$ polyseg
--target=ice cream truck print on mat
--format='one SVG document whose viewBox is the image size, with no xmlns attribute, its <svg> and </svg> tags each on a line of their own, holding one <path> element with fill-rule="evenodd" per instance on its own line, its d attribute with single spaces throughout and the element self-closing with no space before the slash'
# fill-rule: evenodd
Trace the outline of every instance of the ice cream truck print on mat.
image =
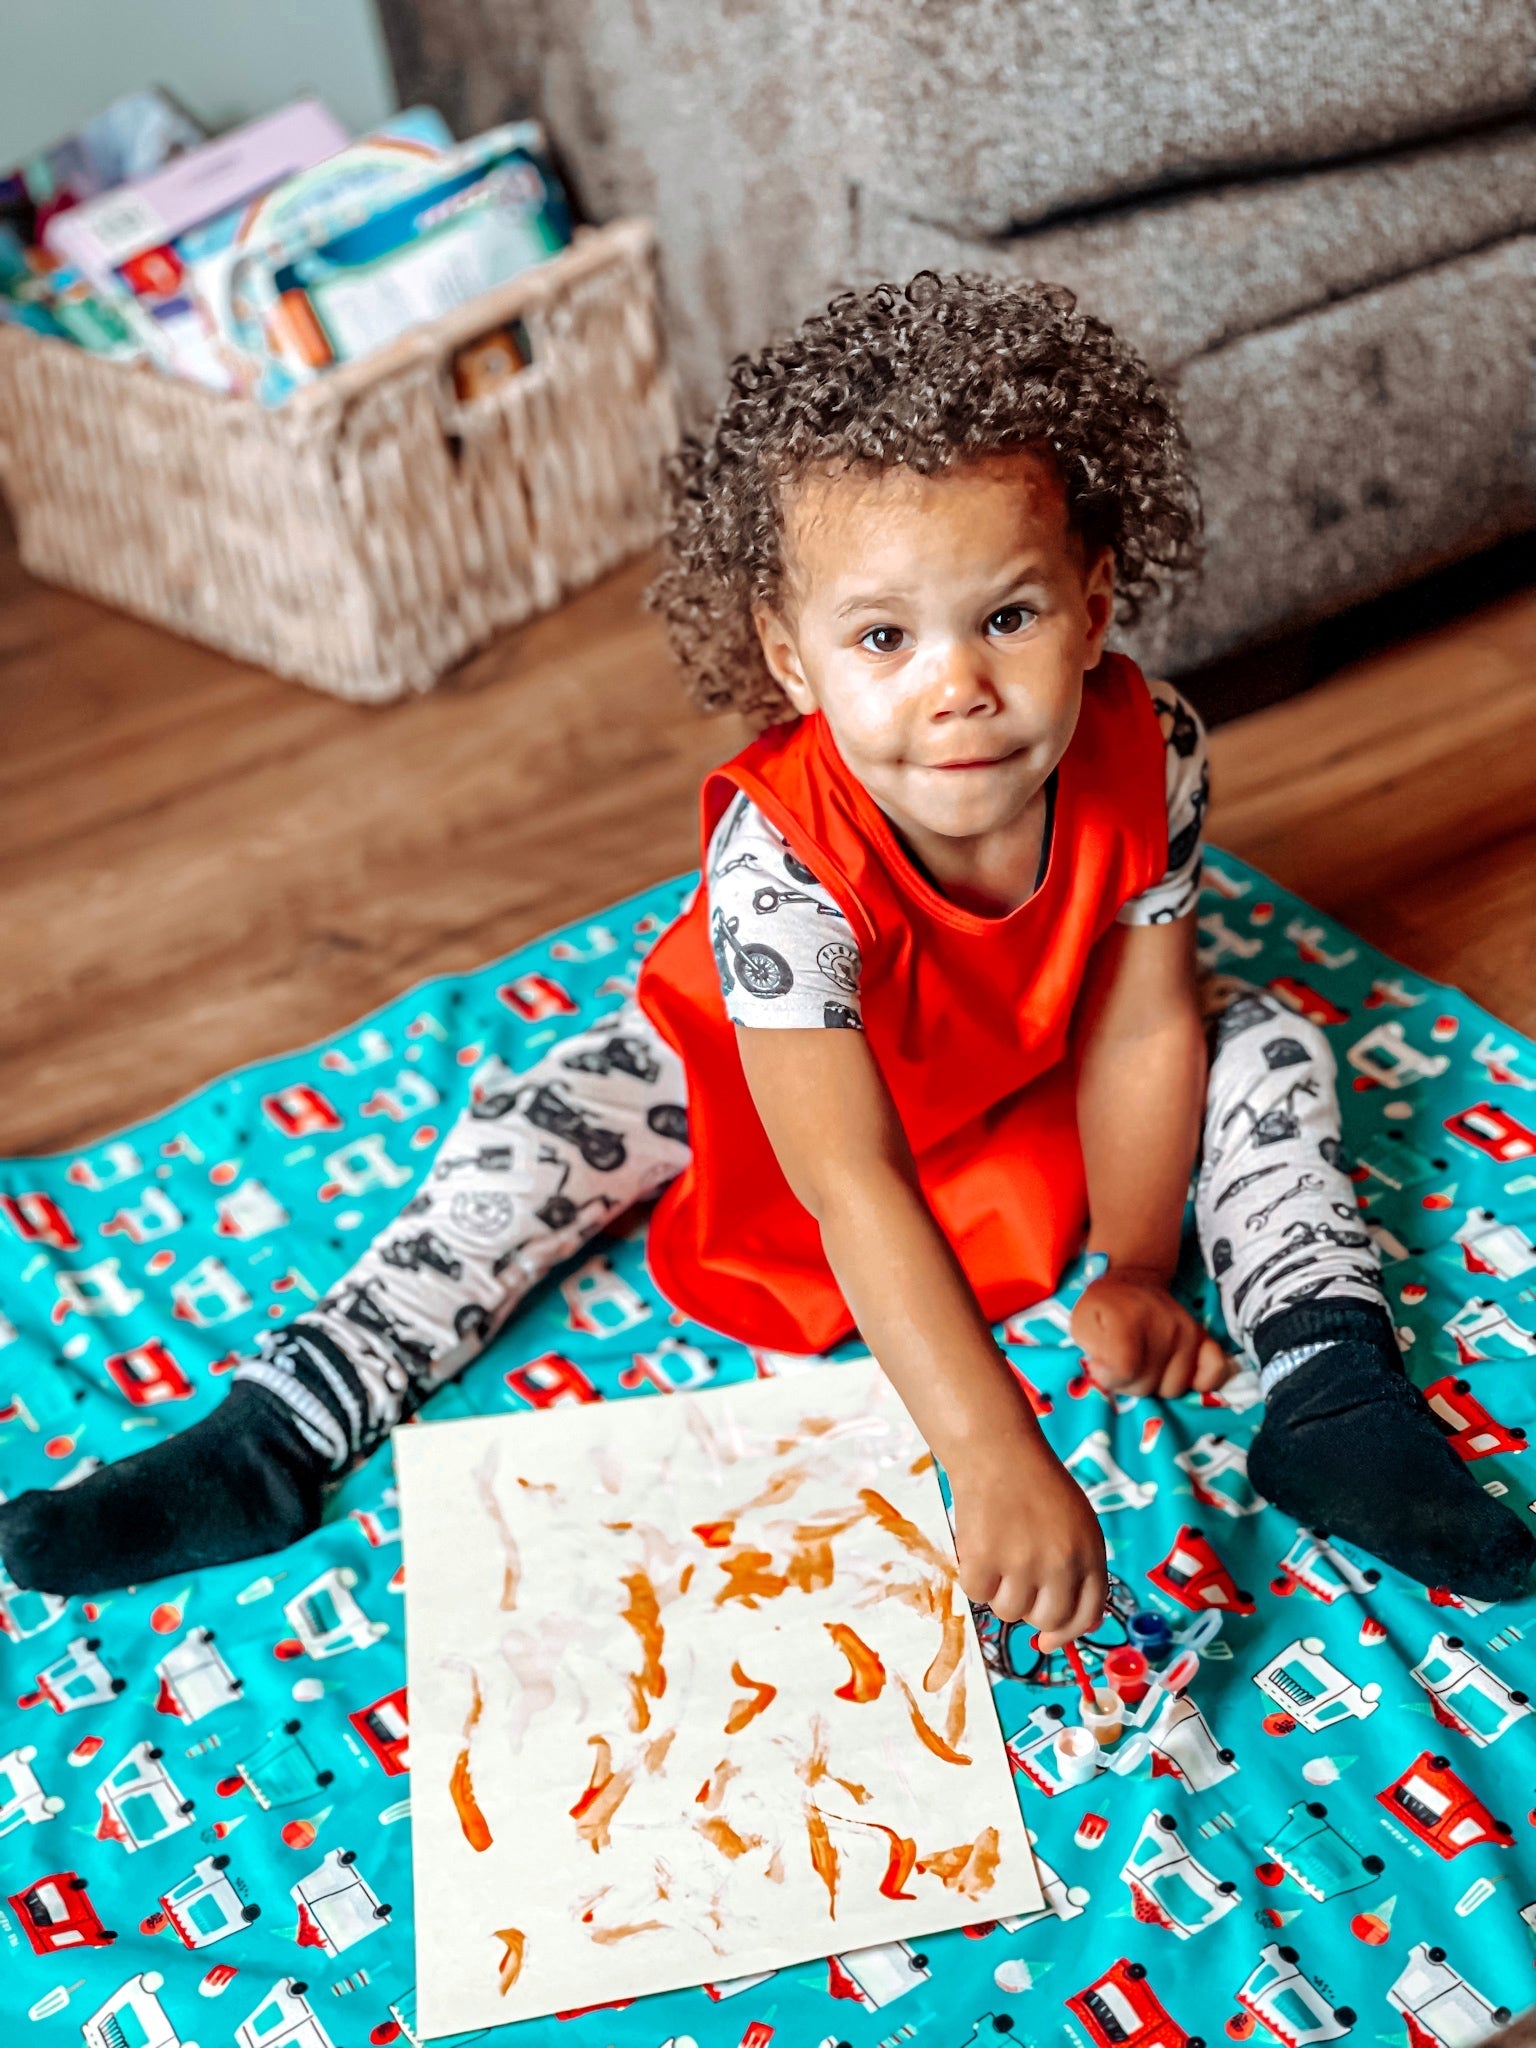
<svg viewBox="0 0 1536 2048">
<path fill-rule="evenodd" d="M 371 1621 L 352 1594 L 358 1575 L 349 1567 L 338 1567 L 324 1573 L 284 1606 L 284 1616 L 307 1655 L 319 1660 L 369 1646 L 388 1633 L 388 1623 Z"/>
<path fill-rule="evenodd" d="M 99 1784 L 96 1791 L 101 1810 L 97 1839 L 118 1841 L 130 1855 L 189 1826 L 195 1802 L 185 1799 L 161 1765 L 162 1750 L 141 1741 Z"/>
<path fill-rule="evenodd" d="M 20 1641 L 41 1633 L 53 1625 L 66 1611 L 68 1601 L 56 1595 L 19 1588 L 0 1566 L 0 1635 L 13 1641 Z"/>
<path fill-rule="evenodd" d="M 306 1997 L 307 1983 L 286 1978 L 274 1984 L 259 2006 L 236 2027 L 234 2037 L 236 2048 L 334 2048 L 331 2040 Z"/>
<path fill-rule="evenodd" d="M 334 1781 L 334 1771 L 317 1769 L 299 1737 L 301 1724 L 293 1718 L 271 1733 L 256 1751 L 237 1763 L 235 1775 L 220 1782 L 218 1792 L 227 1797 L 247 1787 L 263 1811 L 307 1801 Z"/>
<path fill-rule="evenodd" d="M 1507 2024 L 1512 2014 L 1507 2006 L 1494 2006 L 1447 1964 L 1445 1949 L 1418 1943 L 1410 1952 L 1408 1962 L 1386 1994 L 1390 2003 L 1404 2018 L 1411 2048 L 1470 2048 L 1496 2028 Z"/>
<path fill-rule="evenodd" d="M 404 1775 L 409 1769 L 408 1689 L 403 1686 L 347 1717 L 352 1726 L 388 1775 Z"/>
<path fill-rule="evenodd" d="M 230 1858 L 223 1854 L 199 1859 L 192 1873 L 160 1897 L 159 1904 L 164 1916 L 187 1948 L 196 1949 L 211 1945 L 240 1930 L 259 1917 L 260 1907 L 246 1901 L 227 1874 Z"/>
<path fill-rule="evenodd" d="M 1206 2048 L 1202 2037 L 1190 2035 L 1169 2015 L 1148 1983 L 1145 1965 L 1121 1959 L 1090 1986 L 1065 2000 L 1068 2007 L 1081 2022 L 1095 2048 Z"/>
<path fill-rule="evenodd" d="M 1245 1616 L 1255 1613 L 1255 1603 L 1251 1595 L 1239 1589 L 1208 1538 L 1198 1527 L 1183 1525 L 1165 1558 L 1147 1569 L 1146 1577 L 1161 1590 L 1190 1610 L 1213 1608 Z"/>
<path fill-rule="evenodd" d="M 86 2048 L 196 2048 L 196 2043 L 179 2036 L 157 1995 L 164 1981 L 159 1972 L 151 1971 L 134 1976 L 121 1985 L 80 2027 Z"/>
<path fill-rule="evenodd" d="M 7 1902 L 37 1955 L 48 1955 L 73 1947 L 105 1948 L 117 1939 L 116 1932 L 105 1928 L 89 1896 L 86 1879 L 71 1870 L 40 1876 L 25 1891 L 8 1896 Z"/>
<path fill-rule="evenodd" d="M 355 1853 L 349 1850 L 332 1850 L 316 1869 L 291 1888 L 291 1896 L 299 1908 L 298 1941 L 333 1957 L 380 1930 L 393 1908 L 381 1903 L 355 1865 Z"/>
<path fill-rule="evenodd" d="M 1385 1868 L 1381 1856 L 1361 1853 L 1328 1822 L 1326 1805 L 1312 1800 L 1292 1806 L 1283 1825 L 1264 1846 L 1276 1865 L 1275 1880 L 1282 1872 L 1320 1903 L 1370 1884 Z"/>
<path fill-rule="evenodd" d="M 109 1703 L 127 1687 L 125 1679 L 113 1675 L 99 1657 L 100 1639 L 77 1637 L 70 1642 L 64 1655 L 38 1673 L 35 1692 L 21 1696 L 17 1703 L 25 1709 L 45 1702 L 60 1714 Z"/>
<path fill-rule="evenodd" d="M 1227 1914 L 1239 1902 L 1236 1883 L 1218 1879 L 1200 1865 L 1179 1837 L 1174 1816 L 1154 1810 L 1146 1819 L 1120 1875 L 1131 1891 L 1136 1919 L 1164 1927 L 1183 1939 L 1199 1932 Z"/>
<path fill-rule="evenodd" d="M 31 1768 L 37 1752 L 34 1746 L 28 1745 L 0 1754 L 0 1838 L 25 1825 L 36 1825 L 52 1818 L 62 1811 L 65 1802 L 59 1796 L 46 1794 Z"/>
<path fill-rule="evenodd" d="M 1409 1675 L 1427 1691 L 1436 1719 L 1482 1747 L 1498 1740 L 1516 1721 L 1532 1712 L 1525 1692 L 1510 1689 L 1465 1649 L 1462 1639 L 1438 1633 L 1432 1638 L 1423 1658 Z"/>
<path fill-rule="evenodd" d="M 1400 1822 L 1441 1857 L 1450 1860 L 1467 1848 L 1487 1843 L 1510 1848 L 1515 1836 L 1507 1823 L 1496 1819 L 1453 1770 L 1447 1757 L 1425 1752 L 1396 1780 L 1377 1795 L 1378 1800 Z"/>
<path fill-rule="evenodd" d="M 1348 1719 L 1365 1719 L 1376 1710 L 1382 1688 L 1375 1681 L 1359 1687 L 1325 1658 L 1323 1641 L 1313 1636 L 1295 1640 L 1253 1675 L 1253 1682 L 1297 1723 L 1314 1733 Z"/>
<path fill-rule="evenodd" d="M 160 1684 L 156 1705 L 158 1713 L 173 1714 L 189 1725 L 221 1707 L 240 1700 L 243 1682 L 235 1677 L 216 1648 L 213 1632 L 205 1628 L 194 1628 L 159 1661 L 155 1668 Z"/>
<path fill-rule="evenodd" d="M 1356 2022 L 1355 2010 L 1347 2006 L 1333 2007 L 1318 1986 L 1300 1970 L 1298 1951 L 1291 1947 L 1268 1944 L 1262 1949 L 1259 1964 L 1235 1995 L 1238 2003 L 1260 2020 L 1286 2048 L 1309 2048 L 1344 2037 Z"/>
</svg>

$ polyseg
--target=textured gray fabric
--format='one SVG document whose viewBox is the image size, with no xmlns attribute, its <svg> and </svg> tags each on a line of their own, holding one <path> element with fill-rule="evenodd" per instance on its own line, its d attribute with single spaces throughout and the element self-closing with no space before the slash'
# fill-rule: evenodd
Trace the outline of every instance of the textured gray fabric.
<svg viewBox="0 0 1536 2048">
<path fill-rule="evenodd" d="M 588 217 L 643 211 L 658 219 L 674 361 L 692 413 L 713 405 L 725 364 L 857 277 L 933 266 L 990 268 L 1066 281 L 1180 380 L 1212 529 L 1209 576 L 1158 637 L 1172 671 L 1400 580 L 1532 518 L 1531 384 L 1536 292 L 1530 261 L 1536 145 L 1517 115 L 1536 99 L 1536 4 L 1528 0 L 864 0 L 383 0 L 403 95 L 429 89 L 464 121 L 515 109 L 541 111 Z M 1384 395 L 1366 401 L 1363 362 L 1381 362 Z M 1503 133 L 1452 136 L 1508 115 Z"/>
<path fill-rule="evenodd" d="M 1085 220 L 1074 226 L 979 241 L 865 204 L 854 263 L 860 278 L 907 277 L 922 268 L 998 271 L 1067 284 L 1160 368 L 1170 368 L 1244 334 L 1536 227 L 1536 125 L 1525 121 L 1500 132 L 1325 171 L 1218 187 Z"/>
<path fill-rule="evenodd" d="M 1536 57 L 1536 12 L 1527 0 L 1023 0 L 936 0 L 896 6 L 886 0 L 846 0 L 828 9 L 827 80 L 841 140 L 863 186 L 899 199 L 903 211 L 974 233 L 996 233 L 1072 205 L 1245 167 L 1272 169 L 1397 145 L 1529 104 Z"/>
<path fill-rule="evenodd" d="M 1525 236 L 1237 341 L 1188 365 L 1178 382 L 1207 504 L 1208 554 L 1204 579 L 1191 598 L 1134 642 L 1151 672 L 1184 670 L 1232 647 L 1392 586 L 1406 574 L 1536 522 L 1536 449 L 1533 445 L 1532 358 L 1536 343 L 1536 236 Z"/>
</svg>

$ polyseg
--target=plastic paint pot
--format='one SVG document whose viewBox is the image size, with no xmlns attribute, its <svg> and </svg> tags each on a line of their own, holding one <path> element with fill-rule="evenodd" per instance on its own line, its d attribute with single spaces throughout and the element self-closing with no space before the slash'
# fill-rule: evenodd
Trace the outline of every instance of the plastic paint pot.
<svg viewBox="0 0 1536 2048">
<path fill-rule="evenodd" d="M 1120 1696 L 1109 1687 L 1095 1689 L 1095 1705 L 1091 1709 L 1085 1700 L 1080 1702 L 1079 1709 L 1082 1726 L 1093 1735 L 1101 1747 L 1109 1748 L 1118 1740 L 1123 1730 L 1125 1709 Z"/>
<path fill-rule="evenodd" d="M 1141 1650 L 1126 1646 L 1112 1650 L 1103 1657 L 1102 1675 L 1127 1707 L 1135 1707 L 1145 1696 L 1150 1680 L 1149 1664 Z"/>
<path fill-rule="evenodd" d="M 1116 1775 L 1126 1776 L 1133 1772 L 1148 1758 L 1152 1750 L 1151 1737 L 1144 1731 L 1135 1731 L 1119 1745 L 1109 1767 Z"/>
<path fill-rule="evenodd" d="M 1172 1652 L 1172 1632 L 1166 1619 L 1155 1611 L 1141 1610 L 1132 1614 L 1126 1625 L 1130 1645 L 1142 1653 L 1150 1664 L 1158 1664 Z"/>
<path fill-rule="evenodd" d="M 1180 1648 L 1196 1651 L 1202 1650 L 1221 1633 L 1222 1615 L 1217 1609 L 1206 1609 L 1190 1626 L 1179 1633 L 1176 1639 Z"/>
<path fill-rule="evenodd" d="M 1199 1670 L 1199 1655 L 1194 1650 L 1183 1649 L 1159 1675 L 1159 1684 L 1162 1690 L 1171 1694 L 1181 1692 L 1192 1682 Z"/>
<path fill-rule="evenodd" d="M 1097 1774 L 1100 1762 L 1100 1746 L 1095 1736 L 1085 1727 L 1068 1727 L 1059 1731 L 1054 1739 L 1052 1747 L 1057 1773 L 1064 1787 L 1086 1783 Z"/>
</svg>

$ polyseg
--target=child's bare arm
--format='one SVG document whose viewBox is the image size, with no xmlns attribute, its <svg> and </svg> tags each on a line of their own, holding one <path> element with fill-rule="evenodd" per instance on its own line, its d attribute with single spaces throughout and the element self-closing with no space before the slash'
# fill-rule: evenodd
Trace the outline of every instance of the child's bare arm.
<svg viewBox="0 0 1536 2048">
<path fill-rule="evenodd" d="M 1232 1370 L 1223 1352 L 1167 1290 L 1177 1259 L 1186 1192 L 1198 1144 L 1206 1074 L 1204 1039 L 1194 985 L 1194 918 L 1163 924 L 1112 928 L 1096 950 L 1077 1009 L 1078 1117 L 1088 1186 L 1091 1246 L 1109 1255 L 1109 1271 L 1085 1291 L 1074 1312 L 1073 1333 L 1099 1383 L 1127 1392 L 1156 1392 L 1166 1397 L 1215 1386 Z"/>
<path fill-rule="evenodd" d="M 1106 1591 L 1104 1542 L 1086 1498 L 1052 1453 L 1022 1391 L 996 1346 L 961 1267 L 926 1203 L 894 1105 L 862 1033 L 852 1031 L 736 1028 L 748 1085 L 789 1186 L 819 1223 L 826 1255 L 860 1330 L 951 1479 L 962 1582 L 970 1599 L 987 1602 L 1002 1619 L 1031 1621 L 1049 1648 L 1096 1625 Z"/>
</svg>

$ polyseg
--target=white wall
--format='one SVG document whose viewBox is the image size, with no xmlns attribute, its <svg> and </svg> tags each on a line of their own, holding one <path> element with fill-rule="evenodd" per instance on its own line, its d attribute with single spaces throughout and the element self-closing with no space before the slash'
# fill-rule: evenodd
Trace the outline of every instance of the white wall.
<svg viewBox="0 0 1536 2048">
<path fill-rule="evenodd" d="M 70 131 L 122 92 L 157 82 L 169 88 L 192 113 L 216 129 L 270 110 L 303 91 L 315 91 L 354 132 L 375 123 L 396 101 L 372 0 L 0 0 L 0 171 Z"/>
</svg>

